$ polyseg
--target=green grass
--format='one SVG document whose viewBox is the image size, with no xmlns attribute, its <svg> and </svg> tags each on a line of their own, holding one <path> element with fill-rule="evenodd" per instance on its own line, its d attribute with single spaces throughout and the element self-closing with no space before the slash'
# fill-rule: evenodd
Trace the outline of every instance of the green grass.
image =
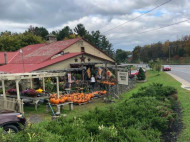
<svg viewBox="0 0 190 142">
<path fill-rule="evenodd" d="M 63 111 L 61 112 L 67 114 L 67 117 L 79 116 L 85 114 L 86 112 L 87 114 L 89 110 L 92 110 L 97 107 L 100 109 L 105 109 L 110 106 L 112 105 L 116 105 L 125 100 L 129 98 L 133 93 L 137 92 L 140 87 L 149 85 L 150 84 L 154 82 L 159 83 L 161 83 L 168 86 L 172 86 L 176 88 L 178 91 L 178 99 L 180 103 L 183 110 L 183 121 L 184 127 L 178 139 L 179 142 L 189 142 L 190 140 L 190 91 L 184 90 L 186 89 L 181 88 L 181 84 L 167 74 L 163 72 L 160 73 L 160 75 L 157 75 L 157 72 L 149 71 L 147 73 L 147 82 L 145 83 L 137 83 L 136 87 L 128 92 L 122 95 L 123 96 L 114 103 L 115 104 L 108 104 L 104 103 L 102 99 L 96 99 L 92 100 L 92 102 L 86 105 L 76 106 L 74 106 L 74 110 L 73 111 L 69 111 L 68 106 L 65 106 Z M 41 105 L 38 109 L 38 111 L 35 111 L 34 107 L 25 107 L 25 112 L 26 117 L 31 116 L 29 115 L 35 114 L 43 116 L 46 119 L 50 119 L 51 117 L 49 112 L 48 115 L 45 111 L 45 105 Z M 54 106 L 54 110 L 56 109 Z"/>
</svg>

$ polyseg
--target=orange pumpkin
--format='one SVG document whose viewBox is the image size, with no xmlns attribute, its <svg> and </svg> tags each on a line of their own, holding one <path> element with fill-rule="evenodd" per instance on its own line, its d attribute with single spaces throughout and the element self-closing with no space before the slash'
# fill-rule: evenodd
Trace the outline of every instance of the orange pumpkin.
<svg viewBox="0 0 190 142">
<path fill-rule="evenodd" d="M 54 102 L 54 104 L 59 104 L 60 100 L 61 99 L 55 99 Z"/>
<path fill-rule="evenodd" d="M 66 100 L 62 97 L 63 98 L 60 98 L 59 102 L 62 103 L 66 102 L 64 101 Z"/>
<path fill-rule="evenodd" d="M 54 103 L 55 98 L 51 98 L 50 101 L 51 104 L 55 104 Z"/>
<path fill-rule="evenodd" d="M 108 92 L 105 90 L 101 92 L 103 93 L 101 94 L 106 94 Z"/>
</svg>

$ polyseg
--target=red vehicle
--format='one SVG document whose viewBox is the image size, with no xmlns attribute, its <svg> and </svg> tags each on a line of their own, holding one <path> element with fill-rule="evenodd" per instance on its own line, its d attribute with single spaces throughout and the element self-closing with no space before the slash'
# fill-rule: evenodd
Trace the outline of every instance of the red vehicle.
<svg viewBox="0 0 190 142">
<path fill-rule="evenodd" d="M 20 129 L 21 131 L 21 127 L 23 124 L 23 127 L 26 123 L 26 120 L 21 113 L 12 112 L 8 111 L 1 111 L 0 116 L 0 127 L 2 127 L 5 132 L 9 132 L 10 131 L 12 133 L 17 133 Z"/>
<path fill-rule="evenodd" d="M 163 67 L 163 71 L 171 71 L 171 67 L 168 65 L 164 65 Z"/>
<path fill-rule="evenodd" d="M 132 70 L 130 75 L 129 78 L 134 78 L 132 77 L 137 76 L 139 72 L 137 71 L 139 70 Z"/>
</svg>

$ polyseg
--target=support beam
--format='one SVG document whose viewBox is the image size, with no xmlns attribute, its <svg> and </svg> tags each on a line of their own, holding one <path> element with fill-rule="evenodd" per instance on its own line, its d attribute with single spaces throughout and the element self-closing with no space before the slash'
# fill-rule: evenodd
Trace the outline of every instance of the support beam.
<svg viewBox="0 0 190 142">
<path fill-rule="evenodd" d="M 6 100 L 5 85 L 4 80 L 2 80 L 2 84 L 3 96 L 4 100 Z"/>
<path fill-rule="evenodd" d="M 118 97 L 119 95 L 119 91 L 118 78 L 118 68 L 117 63 L 115 63 L 115 67 L 116 81 L 116 91 Z M 114 97 L 115 97 L 115 96 L 114 95 Z"/>
<path fill-rule="evenodd" d="M 33 79 L 31 77 L 30 82 L 30 88 L 33 89 Z"/>
<path fill-rule="evenodd" d="M 16 83 L 17 97 L 17 101 L 19 108 L 18 107 L 18 112 L 23 113 L 23 109 L 22 104 L 23 106 L 22 101 L 20 98 L 19 84 L 20 80 L 18 80 L 17 78 Z"/>
<path fill-rule="evenodd" d="M 83 84 L 84 82 L 84 69 L 82 69 L 82 76 Z M 82 63 L 82 68 L 84 67 Z"/>
<path fill-rule="evenodd" d="M 105 64 L 105 79 L 107 80 L 108 79 L 107 72 L 107 61 Z"/>
<path fill-rule="evenodd" d="M 17 96 L 17 100 L 20 100 L 20 96 L 19 85 L 19 81 L 21 80 L 16 80 L 16 84 Z"/>
<path fill-rule="evenodd" d="M 45 78 L 43 77 L 42 79 L 43 91 L 45 91 Z"/>
<path fill-rule="evenodd" d="M 56 77 L 57 87 L 57 95 L 59 99 L 59 77 Z"/>
</svg>

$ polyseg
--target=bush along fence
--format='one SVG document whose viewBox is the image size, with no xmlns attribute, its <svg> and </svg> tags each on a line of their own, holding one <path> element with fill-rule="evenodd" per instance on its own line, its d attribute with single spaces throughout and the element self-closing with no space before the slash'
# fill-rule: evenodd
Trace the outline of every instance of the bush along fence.
<svg viewBox="0 0 190 142">
<path fill-rule="evenodd" d="M 176 119 L 176 115 L 173 110 L 173 106 L 176 101 L 177 103 L 176 89 L 168 86 L 164 86 L 161 84 L 153 84 L 142 88 L 130 98 L 118 104 L 106 109 L 96 109 L 80 117 L 66 118 L 61 118 L 49 122 L 47 121 L 38 124 L 30 125 L 29 127 L 17 134 L 11 135 L 13 134 L 3 135 L 0 131 L 0 139 L 2 142 L 6 141 L 17 142 L 21 141 L 46 142 L 52 142 L 50 141 L 59 142 L 66 141 L 89 142 L 108 142 L 112 141 L 117 142 L 121 141 L 138 142 L 149 142 L 147 141 L 156 142 L 161 141 L 163 132 L 167 130 L 172 126 Z"/>
</svg>

